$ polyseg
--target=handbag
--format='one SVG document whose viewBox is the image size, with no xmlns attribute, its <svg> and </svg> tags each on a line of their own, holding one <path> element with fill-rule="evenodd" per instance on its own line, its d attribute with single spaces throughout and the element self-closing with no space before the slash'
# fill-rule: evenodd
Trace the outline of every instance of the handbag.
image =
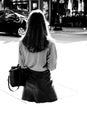
<svg viewBox="0 0 87 130">
<path fill-rule="evenodd" d="M 22 67 L 18 65 L 16 66 L 12 66 L 10 70 L 9 69 L 8 83 L 8 88 L 12 91 L 14 91 L 10 88 L 13 87 L 17 87 L 18 90 L 19 86 L 24 86 L 26 82 L 27 78 L 29 75 L 29 68 L 27 67 L 23 67 L 22 69 Z"/>
</svg>

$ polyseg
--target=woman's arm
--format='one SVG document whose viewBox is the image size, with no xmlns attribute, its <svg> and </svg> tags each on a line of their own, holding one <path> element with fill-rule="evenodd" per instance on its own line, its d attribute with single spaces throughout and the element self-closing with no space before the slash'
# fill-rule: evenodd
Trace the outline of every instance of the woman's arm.
<svg viewBox="0 0 87 130">
<path fill-rule="evenodd" d="M 23 48 L 21 41 L 19 44 L 19 54 L 18 63 L 22 68 L 24 65 L 24 61 L 25 63 L 23 50 L 22 46 Z"/>
<path fill-rule="evenodd" d="M 49 52 L 47 60 L 48 58 L 48 69 L 52 70 L 51 71 L 55 69 L 56 69 L 57 63 L 57 52 L 56 47 L 54 43 L 50 43 L 49 48 Z"/>
</svg>

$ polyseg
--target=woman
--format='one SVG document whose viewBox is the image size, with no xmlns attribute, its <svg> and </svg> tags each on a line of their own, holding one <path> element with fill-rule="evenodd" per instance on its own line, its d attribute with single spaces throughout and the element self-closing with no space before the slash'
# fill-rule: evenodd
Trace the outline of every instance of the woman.
<svg viewBox="0 0 87 130">
<path fill-rule="evenodd" d="M 50 35 L 48 28 L 46 24 L 46 20 L 41 10 L 35 10 L 30 12 L 27 23 L 27 29 L 25 34 L 20 41 L 19 46 L 19 64 L 21 67 L 26 66 L 29 68 L 29 76 L 26 80 L 26 83 L 24 87 L 22 98 L 24 100 L 39 103 L 48 102 L 52 102 L 57 100 L 57 97 L 52 85 L 52 80 L 50 80 L 50 71 L 55 69 L 56 68 L 57 54 L 55 45 Z"/>
</svg>

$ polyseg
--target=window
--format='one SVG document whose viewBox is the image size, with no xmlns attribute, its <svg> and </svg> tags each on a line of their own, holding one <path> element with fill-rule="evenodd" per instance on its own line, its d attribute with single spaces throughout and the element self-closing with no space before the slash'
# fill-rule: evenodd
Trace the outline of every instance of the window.
<svg viewBox="0 0 87 130">
<path fill-rule="evenodd" d="M 31 4 L 31 9 L 33 10 L 38 9 L 38 2 L 36 1 L 32 1 Z"/>
</svg>

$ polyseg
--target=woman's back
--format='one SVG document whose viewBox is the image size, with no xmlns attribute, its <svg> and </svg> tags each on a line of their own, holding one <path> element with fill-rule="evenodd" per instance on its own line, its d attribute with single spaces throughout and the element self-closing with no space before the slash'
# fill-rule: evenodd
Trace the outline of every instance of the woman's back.
<svg viewBox="0 0 87 130">
<path fill-rule="evenodd" d="M 46 69 L 52 70 L 56 68 L 56 64 L 57 56 L 55 45 L 54 43 L 50 42 L 49 43 L 48 47 L 46 49 L 39 52 L 34 52 L 36 53 L 30 52 L 29 51 L 23 44 L 21 40 L 19 48 L 20 55 L 19 60 L 19 64 L 22 66 L 27 66 L 31 69 L 37 71 L 43 71 L 48 70 Z"/>
</svg>

